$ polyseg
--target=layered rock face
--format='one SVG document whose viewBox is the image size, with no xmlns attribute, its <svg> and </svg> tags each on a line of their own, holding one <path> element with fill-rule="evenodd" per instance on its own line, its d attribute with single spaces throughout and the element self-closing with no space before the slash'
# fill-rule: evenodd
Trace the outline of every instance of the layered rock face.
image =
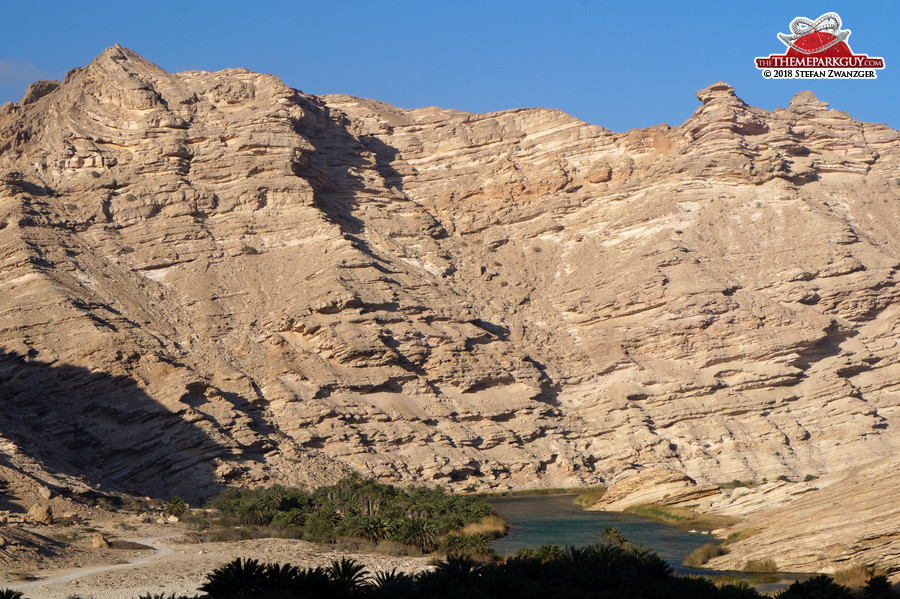
<svg viewBox="0 0 900 599">
<path fill-rule="evenodd" d="M 115 47 L 59 82 L 38 82 L 21 102 L 0 108 L 0 384 L 5 460 L 29 455 L 50 471 L 154 495 L 208 496 L 224 483 L 316 484 L 355 470 L 393 482 L 422 481 L 465 489 L 575 484 L 605 481 L 626 465 L 665 466 L 702 482 L 824 473 L 896 452 L 900 382 L 900 312 L 897 268 L 900 264 L 900 134 L 885 126 L 856 121 L 804 92 L 773 113 L 745 105 L 724 82 L 697 93 L 701 104 L 685 124 L 615 133 L 549 109 L 526 109 L 479 115 L 433 108 L 408 110 L 349 96 L 310 97 L 274 78 L 241 70 L 168 74 L 128 49 Z"/>
<path fill-rule="evenodd" d="M 731 550 L 728 555 L 714 559 L 711 566 L 722 569 L 743 568 L 747 560 L 774 558 L 779 569 L 789 571 L 835 571 L 861 564 L 874 565 L 892 573 L 894 581 L 900 578 L 900 547 L 898 543 L 900 508 L 896 502 L 897 474 L 900 458 L 893 456 L 804 483 L 783 482 L 761 490 L 746 490 L 742 494 L 713 502 L 711 507 L 721 513 L 737 515 L 744 519 L 739 529 L 759 532 L 729 546 Z"/>
</svg>

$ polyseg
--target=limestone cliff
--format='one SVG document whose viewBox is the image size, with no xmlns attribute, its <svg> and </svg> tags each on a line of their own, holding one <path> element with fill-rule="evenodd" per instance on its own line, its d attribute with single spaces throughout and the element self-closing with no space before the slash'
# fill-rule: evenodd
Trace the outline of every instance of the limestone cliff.
<svg viewBox="0 0 900 599">
<path fill-rule="evenodd" d="M 6 462 L 26 455 L 54 474 L 156 495 L 209 496 L 222 482 L 312 484 L 355 470 L 391 481 L 422 481 L 466 489 L 603 482 L 626 465 L 667 467 L 702 482 L 827 473 L 896 453 L 900 380 L 900 197 L 900 133 L 885 126 L 857 121 L 805 92 L 774 113 L 748 106 L 721 81 L 698 93 L 699 107 L 683 124 L 616 133 L 553 110 L 528 108 L 481 115 L 434 108 L 407 110 L 351 96 L 310 96 L 268 76 L 241 70 L 168 74 L 128 49 L 114 47 L 60 82 L 38 82 L 18 104 L 0 106 L 0 433 Z"/>
</svg>

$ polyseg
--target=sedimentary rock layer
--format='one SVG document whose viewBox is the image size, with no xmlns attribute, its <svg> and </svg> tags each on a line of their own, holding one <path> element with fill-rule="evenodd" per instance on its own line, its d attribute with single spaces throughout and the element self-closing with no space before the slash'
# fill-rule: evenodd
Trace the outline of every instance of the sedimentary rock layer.
<svg viewBox="0 0 900 599">
<path fill-rule="evenodd" d="M 360 97 L 307 95 L 270 76 L 237 69 L 169 74 L 125 48 L 114 47 L 61 82 L 38 82 L 19 103 L 0 107 L 0 384 L 4 405 L 0 428 L 8 461 L 25 454 L 57 472 L 144 493 L 204 496 L 225 483 L 313 484 L 355 470 L 391 481 L 425 481 L 468 489 L 604 482 L 626 465 L 665 466 L 703 482 L 824 473 L 897 451 L 899 389 L 900 134 L 886 126 L 856 121 L 804 92 L 773 113 L 748 106 L 723 82 L 698 92 L 699 108 L 682 124 L 616 133 L 546 108 L 475 114 L 432 108 L 405 110 Z"/>
</svg>

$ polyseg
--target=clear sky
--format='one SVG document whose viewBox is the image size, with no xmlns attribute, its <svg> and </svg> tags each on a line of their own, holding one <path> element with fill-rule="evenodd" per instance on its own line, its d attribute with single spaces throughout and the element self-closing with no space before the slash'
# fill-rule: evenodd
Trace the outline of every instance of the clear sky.
<svg viewBox="0 0 900 599">
<path fill-rule="evenodd" d="M 699 105 L 693 92 L 721 79 L 729 82 L 747 103 L 769 109 L 785 106 L 796 92 L 811 88 L 819 98 L 861 120 L 886 123 L 900 129 L 900 43 L 898 2 L 720 1 L 705 2 L 556 0 L 552 1 L 389 0 L 241 1 L 58 2 L 52 1 L 10 2 L 0 10 L 0 102 L 17 101 L 31 80 L 63 78 L 67 70 L 86 64 L 114 42 L 130 48 L 169 71 L 239 67 L 278 75 L 285 83 L 310 94 L 342 93 L 378 99 L 407 109 L 431 105 L 477 112 L 536 106 L 561 109 L 581 119 L 619 131 L 662 123 L 681 124 Z M 837 12 L 852 33 L 848 41 L 853 52 L 885 57 L 886 66 L 875 81 L 765 81 L 754 66 L 753 57 L 785 52 L 777 37 L 797 15 L 814 19 L 828 11 Z"/>
</svg>

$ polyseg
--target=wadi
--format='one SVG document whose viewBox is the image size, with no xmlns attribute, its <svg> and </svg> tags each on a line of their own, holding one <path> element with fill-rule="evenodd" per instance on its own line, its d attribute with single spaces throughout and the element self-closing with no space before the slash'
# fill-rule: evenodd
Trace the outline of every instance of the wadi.
<svg viewBox="0 0 900 599">
<path fill-rule="evenodd" d="M 59 81 L 36 81 L 19 102 L 0 106 L 0 477 L 8 482 L 2 504 L 8 537 L 35 533 L 25 512 L 35 505 L 71 512 L 73 495 L 169 499 L 175 495 L 198 507 L 230 487 L 322 486 L 354 473 L 396 485 L 424 484 L 464 492 L 606 485 L 610 489 L 595 508 L 620 510 L 637 504 L 685 508 L 738 521 L 716 535 L 741 534 L 707 566 L 731 570 L 769 557 L 785 571 L 830 572 L 857 565 L 900 575 L 900 508 L 893 496 L 900 485 L 900 287 L 900 133 L 884 125 L 862 122 L 804 91 L 773 112 L 749 106 L 723 81 L 699 91 L 696 111 L 682 123 L 616 133 L 555 110 L 534 107 L 479 115 L 441 108 L 401 109 L 375 100 L 339 95 L 313 96 L 287 86 L 274 76 L 237 69 L 169 74 L 129 49 L 115 46 Z"/>
</svg>

